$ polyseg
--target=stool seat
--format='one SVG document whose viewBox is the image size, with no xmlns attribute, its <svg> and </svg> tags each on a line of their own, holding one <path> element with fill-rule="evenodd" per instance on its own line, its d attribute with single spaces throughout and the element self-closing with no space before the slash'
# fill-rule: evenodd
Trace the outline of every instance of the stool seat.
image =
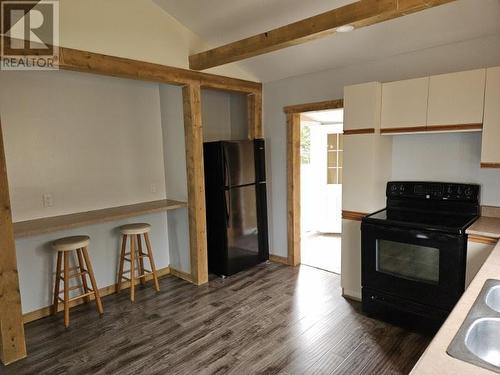
<svg viewBox="0 0 500 375">
<path fill-rule="evenodd" d="M 129 224 L 121 226 L 120 229 L 122 234 L 125 235 L 137 235 L 147 233 L 149 233 L 151 229 L 151 225 L 146 223 L 132 223 L 134 224 Z"/>
<path fill-rule="evenodd" d="M 52 243 L 52 247 L 57 251 L 70 251 L 88 247 L 90 240 L 90 236 L 81 235 L 79 236 L 75 236 L 62 238 L 57 240 Z"/>
</svg>

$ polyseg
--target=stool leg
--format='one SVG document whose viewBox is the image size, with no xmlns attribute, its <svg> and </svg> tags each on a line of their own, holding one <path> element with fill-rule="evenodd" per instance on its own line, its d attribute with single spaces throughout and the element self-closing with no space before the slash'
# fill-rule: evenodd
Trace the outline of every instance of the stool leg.
<svg viewBox="0 0 500 375">
<path fill-rule="evenodd" d="M 144 262 L 144 261 L 142 257 L 143 254 L 141 234 L 137 235 L 136 235 L 138 247 L 138 252 L 139 256 L 138 260 L 139 270 L 140 276 L 140 281 L 141 285 L 144 285 L 146 281 L 145 279 Z"/>
<path fill-rule="evenodd" d="M 57 257 L 56 276 L 55 280 L 54 297 L 53 302 L 52 315 L 54 315 L 57 313 L 59 304 L 59 295 L 60 289 L 62 261 L 62 254 L 61 252 L 57 252 Z"/>
<path fill-rule="evenodd" d="M 104 314 L 103 313 L 103 308 L 99 293 L 92 266 L 86 247 L 84 247 L 83 249 L 82 247 L 83 256 L 85 260 L 86 266 L 94 293 L 97 309 L 100 315 Z"/>
<path fill-rule="evenodd" d="M 127 235 L 123 235 L 122 238 L 122 242 L 120 258 L 119 265 L 119 272 L 117 286 L 117 293 L 119 293 L 121 289 L 123 276 L 124 266 L 124 260 L 125 256 L 127 239 Z"/>
<path fill-rule="evenodd" d="M 155 286 L 156 291 L 160 291 L 158 279 L 152 251 L 151 245 L 148 233 L 144 233 L 144 236 L 146 244 L 149 260 L 150 260 L 151 270 L 153 274 L 153 278 Z"/>
<path fill-rule="evenodd" d="M 69 287 L 69 255 L 67 251 L 65 251 L 64 254 L 64 324 L 66 328 L 69 326 Z"/>
<path fill-rule="evenodd" d="M 76 250 L 77 254 L 79 267 L 81 275 L 81 279 L 83 288 L 85 294 L 89 292 L 89 288 L 88 286 L 86 273 L 83 273 L 88 270 L 86 270 L 85 265 L 82 254 L 81 249 Z M 86 296 L 84 299 L 86 303 L 89 303 L 91 299 L 90 300 L 90 296 Z"/>
<path fill-rule="evenodd" d="M 135 242 L 133 234 L 130 238 L 130 298 L 132 302 L 135 302 L 135 249 Z"/>
</svg>

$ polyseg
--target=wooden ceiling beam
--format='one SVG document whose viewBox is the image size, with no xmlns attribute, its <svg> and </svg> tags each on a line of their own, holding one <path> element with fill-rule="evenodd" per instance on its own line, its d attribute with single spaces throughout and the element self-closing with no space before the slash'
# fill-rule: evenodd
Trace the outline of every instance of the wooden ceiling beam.
<svg viewBox="0 0 500 375">
<path fill-rule="evenodd" d="M 357 28 L 368 26 L 451 2 L 457 0 L 361 0 L 351 4 L 311 17 L 256 35 L 206 51 L 189 56 L 190 69 L 202 70 L 241 60 L 299 44 L 335 33 L 336 28 L 345 25 L 351 25 Z"/>
</svg>

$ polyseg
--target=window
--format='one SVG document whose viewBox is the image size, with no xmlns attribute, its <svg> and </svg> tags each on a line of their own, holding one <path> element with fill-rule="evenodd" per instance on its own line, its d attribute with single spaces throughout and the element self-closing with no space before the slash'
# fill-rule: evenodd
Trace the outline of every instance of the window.
<svg viewBox="0 0 500 375">
<path fill-rule="evenodd" d="M 343 154 L 343 139 L 341 134 L 327 134 L 327 184 L 342 184 L 342 176 Z"/>
<path fill-rule="evenodd" d="M 310 164 L 311 154 L 310 148 L 311 146 L 311 142 L 310 127 L 305 125 L 302 125 L 300 129 L 301 132 L 300 137 L 301 137 L 300 146 L 301 164 Z"/>
</svg>

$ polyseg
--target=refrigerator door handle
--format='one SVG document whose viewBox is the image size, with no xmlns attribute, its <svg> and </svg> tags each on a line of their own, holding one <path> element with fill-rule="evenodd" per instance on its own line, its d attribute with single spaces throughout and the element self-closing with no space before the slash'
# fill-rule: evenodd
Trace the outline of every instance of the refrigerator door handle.
<svg viewBox="0 0 500 375">
<path fill-rule="evenodd" d="M 224 146 L 222 150 L 223 154 L 223 173 L 224 185 L 225 187 L 229 187 L 230 180 L 229 173 L 229 169 L 227 153 L 225 148 Z"/>
<path fill-rule="evenodd" d="M 231 200 L 229 195 L 229 200 L 228 197 L 229 193 L 230 195 L 230 191 L 227 189 L 225 189 L 224 194 L 224 199 L 226 218 L 226 223 L 227 227 L 230 227 L 230 221 L 229 223 L 231 208 Z"/>
</svg>

